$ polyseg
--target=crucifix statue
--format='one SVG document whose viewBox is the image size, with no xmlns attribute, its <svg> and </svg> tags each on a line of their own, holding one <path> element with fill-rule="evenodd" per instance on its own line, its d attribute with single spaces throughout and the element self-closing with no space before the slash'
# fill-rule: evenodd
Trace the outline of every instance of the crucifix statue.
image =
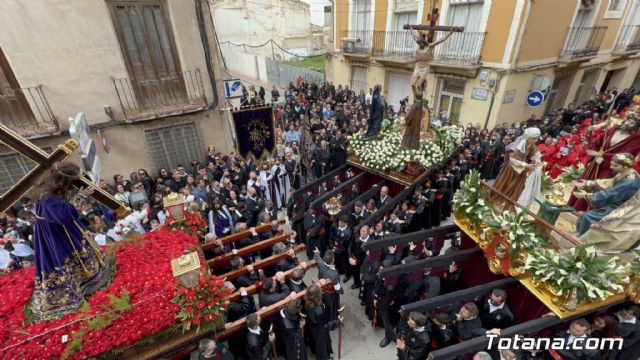
<svg viewBox="0 0 640 360">
<path fill-rule="evenodd" d="M 402 147 L 410 149 L 419 149 L 420 133 L 429 135 L 430 115 L 425 92 L 427 83 L 427 76 L 430 63 L 433 57 L 435 47 L 445 41 L 455 32 L 464 32 L 464 27 L 442 26 L 436 25 L 438 14 L 438 9 L 433 5 L 431 14 L 429 15 L 430 25 L 413 25 L 407 24 L 402 28 L 410 30 L 412 36 L 418 45 L 414 67 L 414 71 L 410 82 L 414 98 L 414 102 L 406 117 L 406 128 L 402 143 Z M 448 31 L 448 34 L 438 41 L 434 41 L 435 31 Z"/>
</svg>

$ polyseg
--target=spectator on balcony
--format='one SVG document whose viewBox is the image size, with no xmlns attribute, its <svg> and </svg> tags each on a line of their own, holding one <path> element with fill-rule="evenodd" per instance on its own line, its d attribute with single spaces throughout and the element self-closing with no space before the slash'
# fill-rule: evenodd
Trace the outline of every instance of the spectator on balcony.
<svg viewBox="0 0 640 360">
<path fill-rule="evenodd" d="M 264 87 L 262 86 L 260 86 L 258 93 L 258 98 L 259 96 L 260 103 L 265 103 L 265 97 L 266 93 Z"/>
</svg>

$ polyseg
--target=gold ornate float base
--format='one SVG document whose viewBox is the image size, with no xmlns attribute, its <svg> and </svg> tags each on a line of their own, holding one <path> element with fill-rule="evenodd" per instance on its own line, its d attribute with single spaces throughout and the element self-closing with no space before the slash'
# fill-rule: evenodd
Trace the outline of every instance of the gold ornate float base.
<svg viewBox="0 0 640 360">
<path fill-rule="evenodd" d="M 385 178 L 405 186 L 410 186 L 422 175 L 427 171 L 423 167 L 414 165 L 408 166 L 402 171 L 394 171 L 384 172 L 373 169 L 364 165 L 355 155 L 350 154 L 347 162 L 351 165 L 366 171 Z"/>
<path fill-rule="evenodd" d="M 516 276 L 521 284 L 523 285 L 551 311 L 557 316 L 562 319 L 589 312 L 595 309 L 615 303 L 624 300 L 626 296 L 624 293 L 616 294 L 598 301 L 592 302 L 585 302 L 576 304 L 575 309 L 569 310 L 573 307 L 567 305 L 569 299 L 559 298 L 556 296 L 543 284 L 533 281 L 526 273 L 522 276 Z M 469 223 L 467 219 L 454 215 L 453 222 L 483 250 L 490 270 L 495 274 L 502 274 L 506 276 L 512 276 L 518 273 L 516 269 L 506 268 L 502 262 L 502 258 L 493 253 L 494 246 L 489 239 L 484 239 L 480 236 L 482 229 L 475 227 Z"/>
</svg>

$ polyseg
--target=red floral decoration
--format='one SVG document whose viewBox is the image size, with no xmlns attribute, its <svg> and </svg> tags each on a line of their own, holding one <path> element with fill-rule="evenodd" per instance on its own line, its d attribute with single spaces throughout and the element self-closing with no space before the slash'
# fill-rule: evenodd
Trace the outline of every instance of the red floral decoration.
<svg viewBox="0 0 640 360">
<path fill-rule="evenodd" d="M 110 309 L 112 295 L 119 298 L 127 291 L 132 309 L 120 313 L 108 326 L 87 331 L 81 338 L 82 346 L 71 353 L 69 359 L 82 359 L 96 357 L 106 352 L 131 346 L 147 337 L 156 335 L 179 324 L 179 313 L 187 310 L 171 300 L 177 297 L 189 297 L 193 322 L 214 320 L 214 314 L 219 317 L 222 310 L 220 300 L 228 291 L 222 285 L 222 279 L 213 277 L 201 279 L 204 289 L 187 293 L 187 289 L 178 289 L 178 282 L 173 276 L 170 262 L 183 254 L 185 250 L 197 246 L 197 238 L 184 232 L 163 229 L 111 245 L 117 269 L 112 283 L 87 299 L 89 311 L 66 314 L 60 319 L 30 323 L 26 321 L 25 310 L 34 289 L 34 266 L 15 271 L 0 277 L 0 355 L 0 359 L 60 359 L 70 346 L 73 334 L 83 327 L 94 316 L 100 315 Z M 194 219 L 194 223 L 199 227 L 202 221 Z M 63 338 L 69 340 L 63 343 Z"/>
<path fill-rule="evenodd" d="M 207 275 L 201 272 L 199 282 L 194 288 L 179 287 L 176 297 L 171 301 L 180 305 L 180 310 L 176 316 L 182 321 L 184 331 L 189 330 L 192 324 L 197 326 L 197 332 L 204 323 L 211 326 L 219 325 L 224 319 L 220 316 L 225 310 L 224 306 L 225 300 L 231 293 L 232 289 L 224 286 L 224 279 L 213 275 Z"/>
<path fill-rule="evenodd" d="M 199 212 L 184 212 L 185 219 L 181 221 L 176 221 L 170 213 L 167 218 L 164 226 L 166 229 L 174 231 L 179 230 L 183 231 L 192 235 L 198 237 L 198 239 L 203 239 L 208 230 L 208 225 L 204 218 L 200 214 Z"/>
</svg>

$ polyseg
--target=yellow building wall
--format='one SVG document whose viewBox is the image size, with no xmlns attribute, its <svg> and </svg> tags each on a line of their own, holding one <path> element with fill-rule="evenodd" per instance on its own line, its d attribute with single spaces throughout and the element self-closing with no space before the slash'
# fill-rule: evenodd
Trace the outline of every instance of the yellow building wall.
<svg viewBox="0 0 640 360">
<path fill-rule="evenodd" d="M 344 32 L 348 30 L 349 22 L 349 7 L 348 0 L 335 0 L 335 9 L 336 13 L 335 18 L 335 27 L 334 31 L 336 32 L 336 48 L 341 48 L 342 44 L 341 38 L 344 37 Z"/>
<path fill-rule="evenodd" d="M 430 0 L 424 0 L 424 5 L 421 23 L 424 24 L 428 24 L 429 20 L 429 16 L 433 8 L 432 3 Z M 440 0 L 436 0 L 436 8 L 441 9 L 442 9 Z"/>
<path fill-rule="evenodd" d="M 374 12 L 375 10 L 374 21 L 374 31 L 386 31 L 387 16 L 388 8 L 388 0 L 376 0 L 375 7 Z"/>
<path fill-rule="evenodd" d="M 504 75 L 499 85 L 499 90 L 495 100 L 488 127 L 491 129 L 497 124 L 518 122 L 525 120 L 532 114 L 542 116 L 545 108 L 546 102 L 535 108 L 529 107 L 526 103 L 526 97 L 531 90 L 531 85 L 533 80 L 536 75 L 548 75 L 553 84 L 554 76 L 554 68 L 549 67 L 530 71 L 513 73 Z M 504 103 L 505 94 L 510 90 L 515 90 L 515 95 L 514 100 L 508 103 Z"/>
<path fill-rule="evenodd" d="M 604 19 L 604 15 L 609 5 L 608 2 L 601 4 L 597 18 L 595 22 L 594 26 L 608 26 L 606 32 L 600 48 L 602 50 L 611 49 L 615 46 L 615 42 L 617 38 L 618 32 L 625 14 L 627 13 L 625 12 L 621 18 L 615 19 Z M 627 5 L 632 2 L 628 1 Z"/>
<path fill-rule="evenodd" d="M 574 0 L 537 0 L 534 2 L 528 2 L 531 8 L 527 22 L 522 43 L 520 47 L 520 51 L 516 58 L 518 63 L 556 57 L 558 56 L 564 44 L 577 4 Z"/>
<path fill-rule="evenodd" d="M 350 83 L 351 75 L 351 68 L 349 63 L 343 58 L 339 56 L 333 56 L 331 62 L 332 69 L 331 71 L 332 77 L 328 80 L 333 82 L 334 86 L 341 85 L 345 85 Z"/>
<path fill-rule="evenodd" d="M 484 42 L 481 55 L 482 61 L 498 63 L 502 61 L 510 31 L 511 24 L 514 16 L 516 0 L 502 0 L 500 1 L 493 1 L 492 3 L 486 28 L 487 33 Z"/>
</svg>

